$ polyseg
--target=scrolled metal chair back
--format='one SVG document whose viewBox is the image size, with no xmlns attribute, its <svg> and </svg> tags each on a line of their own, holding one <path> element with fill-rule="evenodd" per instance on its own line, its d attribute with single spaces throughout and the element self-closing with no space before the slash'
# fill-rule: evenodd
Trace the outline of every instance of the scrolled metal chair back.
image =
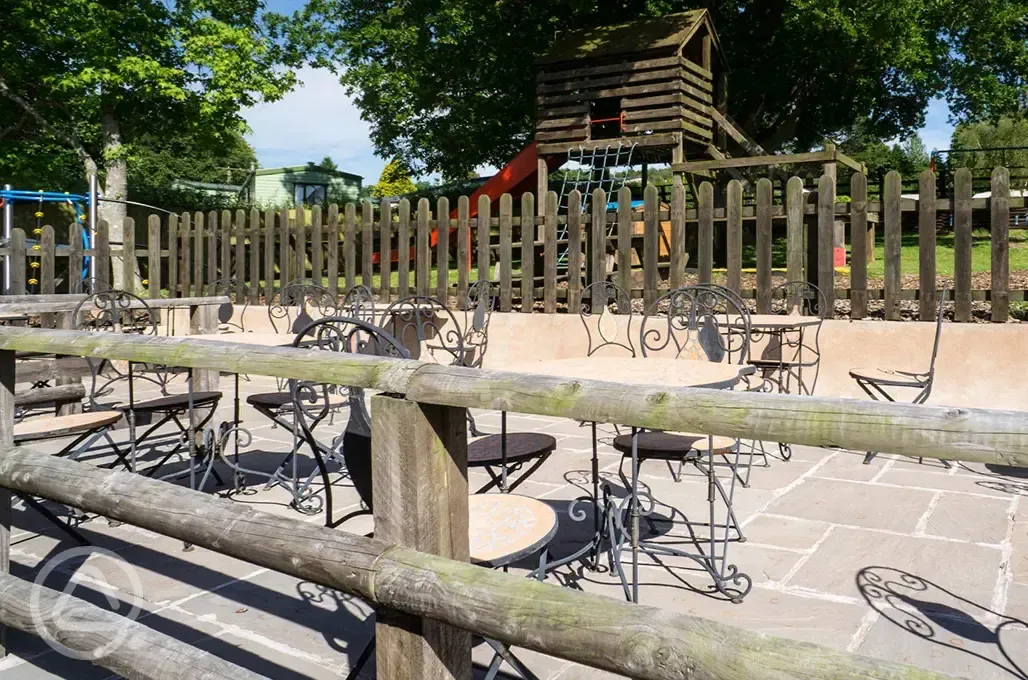
<svg viewBox="0 0 1028 680">
<path fill-rule="evenodd" d="M 376 320 L 376 301 L 370 288 L 366 285 L 358 284 L 349 289 L 344 296 L 342 303 L 342 311 L 349 317 L 358 319 L 374 324 Z"/>
<path fill-rule="evenodd" d="M 463 339 L 464 353 L 459 365 L 477 368 L 481 366 L 488 347 L 488 331 L 492 314 L 495 309 L 499 290 L 490 281 L 480 280 L 470 286 L 467 296 L 460 302 L 464 312 Z"/>
<path fill-rule="evenodd" d="M 114 290 L 110 283 L 101 279 L 93 278 L 85 278 L 73 284 L 73 293 L 92 295 L 99 293 L 109 292 Z"/>
<path fill-rule="evenodd" d="M 439 299 L 429 296 L 412 295 L 393 302 L 382 313 L 378 325 L 392 334 L 413 358 L 448 365 L 463 365 L 465 354 L 463 330 L 452 311 Z"/>
<path fill-rule="evenodd" d="M 591 356 L 601 349 L 614 348 L 618 351 L 626 352 L 633 358 L 637 354 L 632 340 L 633 332 L 632 327 L 635 316 L 631 312 L 631 298 L 627 291 L 610 281 L 598 281 L 586 286 L 582 293 L 579 314 L 580 319 L 586 331 L 588 344 L 586 356 Z M 626 321 L 623 328 L 618 317 L 611 308 L 612 304 L 621 309 L 630 309 L 629 314 L 619 316 Z"/>
<path fill-rule="evenodd" d="M 740 305 L 736 296 L 713 286 L 688 286 L 663 294 L 650 308 L 642 320 L 640 332 L 640 348 L 643 356 L 670 354 L 678 358 L 745 364 L 749 355 L 750 331 L 750 315 L 744 305 Z"/>
<path fill-rule="evenodd" d="M 784 313 L 788 315 L 815 316 L 822 318 L 830 318 L 832 311 L 828 309 L 827 298 L 821 289 L 814 284 L 804 281 L 788 281 L 773 288 L 771 295 L 773 305 L 777 306 L 777 302 L 781 300 L 784 307 Z"/>
<path fill-rule="evenodd" d="M 285 285 L 274 294 L 269 302 L 269 319 L 276 332 L 297 333 L 319 319 L 338 316 L 343 310 L 337 296 L 323 286 L 304 280 L 296 280 Z"/>
<path fill-rule="evenodd" d="M 245 332 L 244 323 L 246 310 L 249 304 L 250 291 L 245 282 L 231 278 L 225 278 L 207 284 L 204 289 L 204 295 L 209 296 L 227 296 L 229 300 L 218 307 L 219 331 L 230 332 L 234 329 Z M 242 305 L 238 322 L 234 322 L 235 312 L 235 305 Z"/>
</svg>

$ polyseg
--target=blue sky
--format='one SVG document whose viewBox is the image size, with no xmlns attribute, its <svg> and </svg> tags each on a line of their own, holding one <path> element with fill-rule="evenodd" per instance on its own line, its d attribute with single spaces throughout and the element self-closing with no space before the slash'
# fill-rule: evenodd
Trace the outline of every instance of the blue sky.
<svg viewBox="0 0 1028 680">
<path fill-rule="evenodd" d="M 303 84 L 278 102 L 258 105 L 242 112 L 252 131 L 247 137 L 256 150 L 261 167 L 272 167 L 303 164 L 309 161 L 317 162 L 327 155 L 331 156 L 340 168 L 363 176 L 367 185 L 376 182 L 386 161 L 375 155 L 370 139 L 368 126 L 360 117 L 360 112 L 333 75 L 326 70 L 302 69 L 298 75 Z M 925 127 L 919 132 L 929 150 L 949 148 L 952 127 L 947 121 L 949 110 L 944 100 L 934 100 L 929 104 Z M 303 0 L 267 0 L 268 10 L 289 13 L 303 5 Z M 495 169 L 482 168 L 482 174 L 487 174 Z"/>
</svg>

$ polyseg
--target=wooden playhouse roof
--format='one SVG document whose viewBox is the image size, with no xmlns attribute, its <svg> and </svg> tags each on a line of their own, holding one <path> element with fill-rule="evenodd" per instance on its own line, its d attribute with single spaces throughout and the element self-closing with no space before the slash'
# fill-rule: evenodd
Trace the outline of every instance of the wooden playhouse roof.
<svg viewBox="0 0 1028 680">
<path fill-rule="evenodd" d="M 559 37 L 551 48 L 537 60 L 537 64 L 553 64 L 563 62 L 675 48 L 689 40 L 698 28 L 706 22 L 717 42 L 707 9 L 699 9 L 648 19 L 639 20 L 619 25 L 598 27 L 575 31 Z"/>
</svg>

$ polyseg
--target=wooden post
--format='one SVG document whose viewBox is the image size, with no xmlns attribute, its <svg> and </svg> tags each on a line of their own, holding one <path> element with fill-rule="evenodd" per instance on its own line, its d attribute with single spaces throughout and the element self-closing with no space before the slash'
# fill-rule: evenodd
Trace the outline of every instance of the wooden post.
<svg viewBox="0 0 1028 680">
<path fill-rule="evenodd" d="M 264 219 L 264 260 L 263 289 L 267 305 L 269 303 L 275 292 L 275 221 L 276 215 L 274 210 L 269 208 L 265 210 Z"/>
<path fill-rule="evenodd" d="M 803 190 L 803 179 L 794 176 L 789 179 L 786 186 L 787 245 L 787 281 L 801 281 L 806 280 L 803 267 L 804 252 L 803 229 L 806 199 Z"/>
<path fill-rule="evenodd" d="M 1003 167 L 996 167 L 991 175 L 991 277 L 992 299 L 991 322 L 1006 323 L 1009 312 L 1009 227 L 1010 219 L 1009 196 L 1009 171 Z"/>
<path fill-rule="evenodd" d="M 757 314 L 768 314 L 771 310 L 772 263 L 772 219 L 771 215 L 773 186 L 768 178 L 762 178 L 757 181 L 756 188 L 756 260 Z"/>
<path fill-rule="evenodd" d="M 68 275 L 67 290 L 69 294 L 81 292 L 83 265 L 83 245 L 81 223 L 75 222 L 70 225 L 68 235 L 69 252 L 68 257 Z"/>
<path fill-rule="evenodd" d="M 235 211 L 234 228 L 235 237 L 232 274 L 236 280 L 246 285 L 247 279 L 246 272 L 247 268 L 246 247 L 247 223 L 247 216 L 245 211 L 240 208 Z"/>
<path fill-rule="evenodd" d="M 327 223 L 327 266 L 328 288 L 332 296 L 338 296 L 339 262 L 339 209 L 337 203 L 333 203 L 328 206 Z"/>
<path fill-rule="evenodd" d="M 430 244 L 430 225 L 431 215 L 430 204 L 427 198 L 421 198 L 418 203 L 417 216 L 415 289 L 418 296 L 428 296 L 430 289 L 431 255 Z"/>
<path fill-rule="evenodd" d="M 971 260 L 972 238 L 972 177 L 968 168 L 960 168 L 954 175 L 954 251 L 955 261 L 954 272 L 955 294 L 955 311 L 954 320 L 966 322 L 971 320 Z"/>
<path fill-rule="evenodd" d="M 291 222 L 288 208 L 282 208 L 279 213 L 279 290 L 292 281 L 292 270 L 293 266 L 292 261 L 290 239 L 290 230 Z"/>
<path fill-rule="evenodd" d="M 659 212 L 660 208 L 659 195 L 655 186 L 646 186 L 644 190 L 644 232 L 643 255 L 644 293 L 644 309 L 649 310 L 656 300 L 658 295 L 658 265 L 660 230 Z"/>
<path fill-rule="evenodd" d="M 148 218 L 148 234 L 147 247 L 148 267 L 147 271 L 149 298 L 161 298 L 162 277 L 161 266 L 161 217 L 152 213 Z"/>
<path fill-rule="evenodd" d="M 428 553 L 466 562 L 469 558 L 466 409 L 422 404 L 383 394 L 372 397 L 372 488 L 376 539 Z M 433 620 L 381 609 L 376 614 L 376 655 L 378 676 L 392 680 L 471 680 L 471 634 Z"/>
<path fill-rule="evenodd" d="M 709 182 L 702 182 L 699 188 L 698 197 L 698 253 L 697 262 L 699 283 L 712 283 L 713 256 L 713 233 L 714 199 L 713 185 Z"/>
<path fill-rule="evenodd" d="M 410 263 L 410 203 L 408 199 L 401 199 L 398 208 L 398 221 L 397 240 L 398 260 L 397 264 L 398 282 L 398 287 L 397 291 L 398 297 L 405 297 L 409 295 L 410 285 L 409 277 Z"/>
<path fill-rule="evenodd" d="M 520 222 L 521 234 L 521 313 L 530 313 L 534 312 L 534 271 L 535 249 L 534 245 L 535 229 L 535 206 L 534 195 L 529 192 L 525 192 L 522 197 Z"/>
<path fill-rule="evenodd" d="M 220 273 L 212 280 L 227 279 L 232 277 L 231 265 L 232 237 L 232 215 L 229 210 L 225 209 L 221 211 L 220 236 L 219 240 L 221 244 L 220 256 Z"/>
<path fill-rule="evenodd" d="M 348 291 L 354 287 L 356 282 L 356 205 L 352 203 L 347 203 L 344 209 L 344 268 L 345 286 Z"/>
<path fill-rule="evenodd" d="M 179 281 L 179 249 L 178 216 L 171 213 L 168 217 L 168 277 L 169 297 L 175 298 L 180 296 Z"/>
<path fill-rule="evenodd" d="M 437 245 L 436 252 L 437 284 L 436 289 L 436 296 L 444 306 L 448 306 L 449 266 L 449 217 L 450 213 L 449 200 L 445 197 L 440 197 L 437 202 L 436 219 Z"/>
<path fill-rule="evenodd" d="M 388 303 L 391 296 L 392 227 L 392 202 L 383 202 L 380 207 L 380 275 L 379 298 L 383 303 Z"/>
<path fill-rule="evenodd" d="M 902 180 L 898 172 L 890 171 L 885 177 L 884 194 L 885 276 L 884 288 L 885 306 L 885 319 L 890 320 L 900 320 L 901 278 L 901 244 L 902 240 L 901 211 Z"/>
<path fill-rule="evenodd" d="M 866 174 L 856 173 L 851 176 L 851 285 L 851 319 L 861 319 L 866 316 L 867 302 L 867 259 L 865 255 L 866 250 L 867 224 L 867 183 Z"/>
<path fill-rule="evenodd" d="M 582 225 L 582 200 L 581 193 L 576 189 L 570 192 L 568 198 L 568 296 L 568 313 L 573 314 L 579 312 L 581 301 L 581 292 L 583 276 Z"/>
<path fill-rule="evenodd" d="M 192 271 L 192 261 L 193 253 L 191 244 L 192 230 L 192 222 L 190 213 L 184 211 L 181 215 L 180 220 L 180 239 L 181 237 L 180 256 L 181 260 L 179 273 L 181 293 L 183 297 L 189 297 L 191 293 Z"/>
<path fill-rule="evenodd" d="M 76 414 L 82 412 L 82 403 L 78 400 L 56 404 L 56 412 L 58 416 L 62 416 Z M 73 312 L 62 312 L 57 315 L 57 327 L 63 330 L 75 330 L 76 321 Z M 82 378 L 78 376 L 70 376 L 59 375 L 54 383 L 58 386 L 71 385 L 82 385 Z M 56 355 L 56 359 L 61 359 L 63 355 Z"/>
<path fill-rule="evenodd" d="M 190 324 L 190 335 L 203 335 L 216 333 L 218 328 L 217 305 L 204 304 L 206 305 L 193 305 L 189 306 Z M 194 369 L 192 390 L 195 392 L 216 391 L 219 383 L 219 370 Z"/>
<path fill-rule="evenodd" d="M 249 282 L 248 286 L 249 298 L 248 302 L 252 305 L 258 304 L 260 297 L 261 273 L 261 244 L 265 234 L 261 228 L 261 216 L 258 209 L 252 208 L 249 213 Z"/>
<path fill-rule="evenodd" d="M 306 213 L 302 206 L 298 206 L 295 210 L 294 235 L 294 244 L 295 266 L 294 279 L 306 280 L 307 276 Z"/>
<path fill-rule="evenodd" d="M 548 191 L 544 195 L 544 226 L 543 230 L 544 250 L 544 312 L 549 314 L 556 313 L 557 247 L 557 223 L 558 197 L 555 192 Z"/>
<path fill-rule="evenodd" d="M 134 219 L 130 217 L 126 217 L 123 223 L 123 231 L 122 254 L 121 260 L 122 268 L 122 289 L 130 293 L 136 294 L 136 284 L 135 226 Z"/>
<path fill-rule="evenodd" d="M 462 306 L 467 297 L 469 289 L 469 268 L 471 257 L 470 210 L 470 202 L 467 196 L 462 196 L 458 198 L 457 239 L 457 270 L 458 274 L 457 287 L 457 296 Z"/>
<path fill-rule="evenodd" d="M 593 192 L 591 207 L 591 261 L 589 284 L 605 281 L 607 277 L 607 242 L 606 219 L 607 199 L 605 190 L 597 189 Z"/>
<path fill-rule="evenodd" d="M 203 296 L 204 290 L 204 280 L 203 276 L 204 266 L 204 249 L 206 237 L 204 229 L 205 215 L 198 210 L 194 215 L 193 261 L 193 291 L 196 296 Z"/>
<path fill-rule="evenodd" d="M 726 214 L 726 243 L 727 257 L 726 261 L 727 271 L 727 287 L 736 293 L 741 293 L 742 253 L 742 185 L 740 181 L 734 179 L 728 182 L 727 191 Z"/>
<path fill-rule="evenodd" d="M 686 241 L 686 195 L 684 186 L 679 179 L 672 187 L 670 211 L 671 231 L 670 267 L 669 280 L 671 290 L 676 290 L 683 285 L 685 269 L 687 264 Z"/>
<path fill-rule="evenodd" d="M 373 278 L 372 257 L 374 249 L 374 206 L 369 200 L 365 200 L 362 205 L 361 244 L 361 268 L 362 284 L 370 290 L 373 286 Z"/>
<path fill-rule="evenodd" d="M 830 177 L 834 180 L 837 180 L 837 163 L 834 159 L 825 163 L 823 167 L 823 175 Z M 834 154 L 836 147 L 833 143 L 826 143 L 824 149 L 825 152 Z"/>
<path fill-rule="evenodd" d="M 487 195 L 481 195 L 478 202 L 477 223 L 477 248 L 478 252 L 477 279 L 484 281 L 492 281 L 490 259 L 491 227 L 491 201 Z"/>
<path fill-rule="evenodd" d="M 55 295 L 55 234 L 52 225 L 43 225 L 40 240 L 41 251 L 39 272 L 40 290 L 41 295 Z M 41 314 L 41 327 L 46 328 L 53 328 L 55 324 L 55 318 L 53 314 Z"/>
<path fill-rule="evenodd" d="M 919 199 L 918 206 L 919 212 L 918 231 L 919 253 L 919 285 L 920 289 L 919 316 L 920 321 L 935 322 L 937 310 L 936 297 L 936 192 L 935 174 L 930 170 L 925 170 L 919 176 Z"/>
<path fill-rule="evenodd" d="M 513 303 L 512 260 L 512 250 L 513 200 L 511 194 L 505 193 L 500 197 L 499 212 L 499 252 L 500 308 L 500 312 L 511 312 Z"/>
<path fill-rule="evenodd" d="M 23 229 L 15 228 L 11 230 L 10 257 L 10 295 L 26 295 L 26 272 L 27 259 L 26 237 Z"/>
<path fill-rule="evenodd" d="M 14 446 L 13 433 L 14 426 L 16 367 L 15 350 L 0 350 L 0 448 L 6 450 Z M 11 522 L 12 518 L 11 501 L 11 493 L 8 488 L 0 487 L 0 574 L 10 574 Z M 7 657 L 7 627 L 0 624 L 0 657 Z"/>
<path fill-rule="evenodd" d="M 628 301 L 619 298 L 617 308 L 617 314 L 631 314 L 632 281 L 631 272 L 632 222 L 631 190 L 627 187 L 622 187 L 617 193 L 617 259 L 618 283 L 628 294 Z"/>
<path fill-rule="evenodd" d="M 833 254 L 834 232 L 834 212 L 836 192 L 835 177 L 826 174 L 820 178 L 818 186 L 818 212 L 817 219 L 818 223 L 817 234 L 818 286 L 825 295 L 828 309 L 834 309 L 834 277 Z"/>
<path fill-rule="evenodd" d="M 94 256 L 96 259 L 96 281 L 92 283 L 106 284 L 110 285 L 111 277 L 111 255 L 109 235 L 109 226 L 106 220 L 99 220 L 97 227 L 93 246 Z"/>
<path fill-rule="evenodd" d="M 218 216 L 217 212 L 212 210 L 208 214 L 207 218 L 206 241 L 207 254 L 206 270 L 202 285 L 199 290 L 199 295 L 204 296 L 210 294 L 210 284 L 218 280 L 219 275 L 218 270 L 218 243 L 219 229 Z"/>
<path fill-rule="evenodd" d="M 537 165 L 536 212 L 535 216 L 544 217 L 545 213 L 545 196 L 549 189 L 548 166 L 544 158 L 537 158 Z M 540 225 L 538 229 L 532 231 L 534 240 L 543 240 L 543 225 Z"/>
<path fill-rule="evenodd" d="M 311 216 L 311 237 L 310 241 L 311 251 L 311 265 L 312 269 L 311 276 L 315 284 L 320 286 L 324 284 L 323 228 L 322 215 L 322 210 L 320 205 L 316 205 L 312 207 Z"/>
</svg>

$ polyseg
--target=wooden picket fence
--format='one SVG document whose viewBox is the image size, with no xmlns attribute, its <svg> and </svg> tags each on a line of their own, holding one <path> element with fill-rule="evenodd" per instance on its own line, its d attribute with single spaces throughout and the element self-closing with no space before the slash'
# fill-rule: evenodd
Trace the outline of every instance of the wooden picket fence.
<svg viewBox="0 0 1028 680">
<path fill-rule="evenodd" d="M 79 225 L 70 226 L 66 245 L 57 245 L 53 227 L 43 226 L 34 244 L 18 228 L 0 255 L 12 256 L 11 294 L 77 292 L 86 257 L 96 257 L 97 279 L 112 281 L 112 262 L 119 264 L 125 287 L 134 288 L 140 270 L 144 295 L 186 297 L 214 293 L 210 284 L 228 279 L 245 284 L 249 304 L 266 303 L 280 286 L 301 277 L 323 282 L 334 294 L 362 283 L 383 300 L 415 293 L 448 298 L 465 295 L 470 285 L 482 277 L 498 284 L 500 310 L 549 313 L 578 308 L 583 286 L 609 277 L 649 305 L 665 288 L 714 280 L 715 244 L 725 267 L 723 283 L 746 297 L 755 298 L 758 312 L 769 311 L 773 286 L 776 281 L 807 279 L 819 285 L 831 300 L 849 299 L 851 319 L 867 317 L 869 300 L 884 300 L 885 319 L 901 319 L 901 300 L 919 300 L 920 320 L 933 321 L 937 302 L 936 225 L 951 222 L 955 233 L 954 292 L 956 321 L 970 321 L 973 300 L 991 301 L 991 320 L 1007 321 L 1011 302 L 1028 301 L 1028 290 L 1009 290 L 1009 236 L 1011 209 L 1024 209 L 1024 197 L 1010 195 L 1008 170 L 998 167 L 992 174 L 992 198 L 972 199 L 972 174 L 965 168 L 954 173 L 954 198 L 937 198 L 934 174 L 927 170 L 919 176 L 919 199 L 902 198 L 902 178 L 893 171 L 886 176 L 881 200 L 868 200 L 866 176 L 854 173 L 849 180 L 849 202 L 838 202 L 835 177 L 821 176 L 816 193 L 807 191 L 797 176 L 778 189 L 766 178 L 755 183 L 753 204 L 743 204 L 744 185 L 736 179 L 727 184 L 724 201 L 715 201 L 715 187 L 707 181 L 699 185 L 695 202 L 687 202 L 685 187 L 673 187 L 669 201 L 661 203 L 655 186 L 645 188 L 643 210 L 632 210 L 629 188 L 608 197 L 601 189 L 592 194 L 590 206 L 604 206 L 616 198 L 617 210 L 581 212 L 581 196 L 573 191 L 567 202 L 573 209 L 559 212 L 557 194 L 502 196 L 496 209 L 482 196 L 473 215 L 468 197 L 460 197 L 452 214 L 449 200 L 386 203 L 258 211 L 241 210 L 149 217 L 144 248 L 136 241 L 139 231 L 131 220 L 124 226 L 124 244 L 111 243 L 107 224 L 100 223 L 93 248 L 83 250 Z M 852 254 L 873 248 L 874 228 L 885 230 L 884 288 L 869 290 L 865 257 L 852 256 L 848 287 L 838 285 L 832 257 L 835 222 L 848 221 Z M 919 237 L 919 288 L 903 289 L 900 251 L 904 213 L 916 213 Z M 972 290 L 972 225 L 991 224 L 991 286 L 985 290 Z M 755 235 L 756 259 L 755 287 L 743 289 L 744 223 Z M 772 234 L 784 227 L 787 243 L 786 272 L 772 270 Z M 696 243 L 696 262 L 686 256 L 686 243 Z M 68 263 L 58 270 L 57 257 Z"/>
</svg>

